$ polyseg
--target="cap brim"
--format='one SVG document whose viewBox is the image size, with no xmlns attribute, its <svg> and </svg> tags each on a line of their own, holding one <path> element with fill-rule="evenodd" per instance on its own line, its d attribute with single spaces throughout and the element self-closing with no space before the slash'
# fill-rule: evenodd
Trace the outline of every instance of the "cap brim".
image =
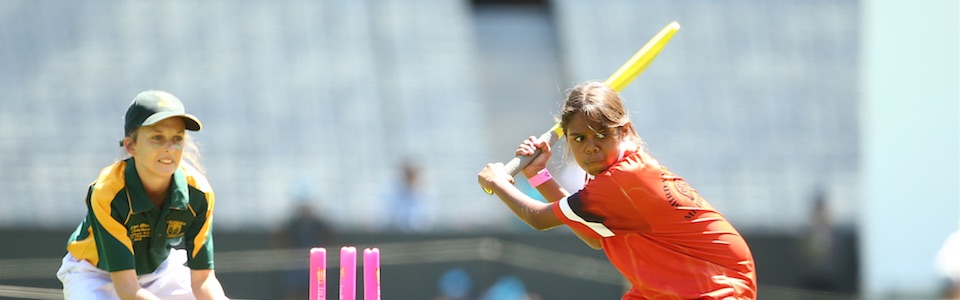
<svg viewBox="0 0 960 300">
<path fill-rule="evenodd" d="M 189 114 L 180 114 L 169 112 L 160 112 L 152 115 L 145 120 L 141 126 L 149 126 L 154 124 L 165 119 L 173 117 L 179 117 L 183 118 L 185 125 L 185 129 L 193 131 L 200 131 L 202 127 L 202 124 L 197 117 Z"/>
</svg>

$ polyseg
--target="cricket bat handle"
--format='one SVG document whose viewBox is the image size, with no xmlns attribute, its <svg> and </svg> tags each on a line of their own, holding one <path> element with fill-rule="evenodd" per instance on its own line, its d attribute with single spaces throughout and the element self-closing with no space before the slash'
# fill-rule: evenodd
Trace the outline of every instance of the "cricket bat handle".
<svg viewBox="0 0 960 300">
<path fill-rule="evenodd" d="M 532 162 L 535 158 L 539 156 L 542 151 L 541 149 L 536 149 L 534 153 L 530 155 L 518 155 L 509 161 L 504 165 L 505 171 L 512 176 L 516 176 L 520 171 Z M 563 135 L 563 131 L 558 122 L 548 131 L 542 134 L 539 138 L 541 140 L 545 140 L 552 147 Z M 484 188 L 484 191 L 488 194 L 494 194 L 491 190 Z"/>
</svg>

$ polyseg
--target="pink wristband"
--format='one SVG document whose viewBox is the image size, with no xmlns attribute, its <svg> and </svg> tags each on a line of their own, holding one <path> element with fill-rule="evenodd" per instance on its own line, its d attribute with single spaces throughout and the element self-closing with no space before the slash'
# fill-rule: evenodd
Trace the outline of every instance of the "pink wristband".
<svg viewBox="0 0 960 300">
<path fill-rule="evenodd" d="M 552 175 L 549 173 L 548 169 L 544 168 L 535 175 L 527 180 L 529 181 L 529 182 L 531 186 L 535 188 L 548 181 L 552 179 Z"/>
</svg>

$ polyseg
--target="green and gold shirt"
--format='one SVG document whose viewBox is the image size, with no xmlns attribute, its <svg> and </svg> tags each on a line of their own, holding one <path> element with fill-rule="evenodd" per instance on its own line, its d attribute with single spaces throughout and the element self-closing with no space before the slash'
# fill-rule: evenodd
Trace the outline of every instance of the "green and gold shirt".
<svg viewBox="0 0 960 300">
<path fill-rule="evenodd" d="M 89 186 L 86 201 L 88 212 L 84 220 L 70 237 L 66 249 L 78 260 L 85 260 L 105 271 L 112 272 L 135 268 L 138 275 L 152 273 L 168 256 L 171 248 L 182 248 L 188 252 L 187 266 L 192 269 L 214 269 L 213 258 L 212 216 L 214 204 L 214 194 L 205 177 L 192 167 L 184 164 L 174 173 L 168 197 L 160 207 L 151 203 L 135 169 L 133 157 L 103 168 L 96 181 Z"/>
</svg>

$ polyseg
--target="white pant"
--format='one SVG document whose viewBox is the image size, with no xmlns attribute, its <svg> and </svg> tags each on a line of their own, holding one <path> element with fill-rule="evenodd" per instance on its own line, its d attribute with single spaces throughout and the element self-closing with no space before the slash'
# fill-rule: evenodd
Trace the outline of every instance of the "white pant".
<svg viewBox="0 0 960 300">
<path fill-rule="evenodd" d="M 67 253 L 57 274 L 58 279 L 62 282 L 64 298 L 70 300 L 119 299 L 109 272 L 100 269 L 86 261 L 79 261 L 69 253 Z M 153 273 L 137 276 L 141 287 L 163 299 L 195 299 L 192 293 L 190 269 L 185 266 L 186 260 L 186 251 L 178 249 L 173 249 L 165 261 Z"/>
</svg>

